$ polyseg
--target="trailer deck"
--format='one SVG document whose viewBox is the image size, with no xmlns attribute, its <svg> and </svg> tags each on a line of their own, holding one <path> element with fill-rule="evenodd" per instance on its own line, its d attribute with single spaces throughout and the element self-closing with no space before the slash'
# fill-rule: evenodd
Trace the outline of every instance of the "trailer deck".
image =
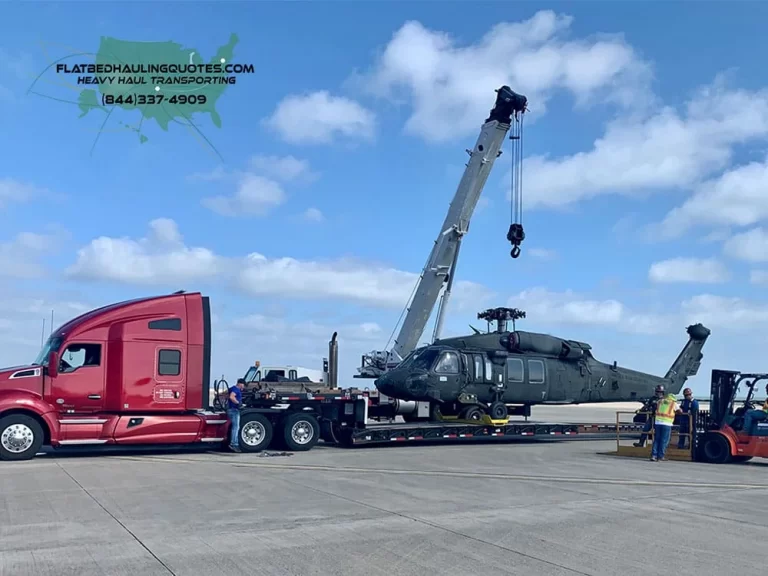
<svg viewBox="0 0 768 576">
<path fill-rule="evenodd" d="M 280 440 L 289 434 L 286 422 L 296 426 L 296 415 L 288 421 L 287 415 L 303 414 L 306 426 L 316 427 L 315 435 L 326 443 L 347 448 L 366 445 L 387 444 L 399 442 L 453 442 L 475 440 L 526 439 L 530 438 L 567 440 L 578 437 L 583 439 L 611 437 L 617 434 L 640 434 L 643 424 L 625 423 L 583 423 L 518 420 L 473 422 L 447 418 L 440 421 L 396 422 L 394 412 L 387 416 L 386 406 L 379 404 L 382 397 L 375 391 L 354 389 L 320 390 L 313 392 L 268 390 L 248 390 L 242 398 L 246 407 L 241 418 L 248 418 L 249 414 L 258 413 L 273 427 L 269 435 L 279 439 L 272 447 L 284 444 Z M 311 449 L 315 442 L 309 442 L 305 445 L 291 442 L 291 449 L 299 451 Z M 258 446 L 242 446 L 247 451 L 265 450 L 271 445 L 265 444 Z"/>
</svg>

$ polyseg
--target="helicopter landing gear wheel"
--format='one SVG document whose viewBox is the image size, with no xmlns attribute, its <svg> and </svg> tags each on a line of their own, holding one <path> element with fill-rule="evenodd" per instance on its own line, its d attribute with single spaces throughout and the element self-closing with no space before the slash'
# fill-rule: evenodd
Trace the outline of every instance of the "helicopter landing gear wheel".
<svg viewBox="0 0 768 576">
<path fill-rule="evenodd" d="M 507 407 L 504 403 L 496 401 L 492 403 L 490 407 L 489 414 L 492 420 L 506 420 L 509 416 Z"/>
<path fill-rule="evenodd" d="M 437 403 L 432 403 L 430 406 L 430 410 L 429 412 L 430 416 L 430 420 L 435 421 L 441 421 L 443 417 L 442 412 L 441 406 Z"/>
<path fill-rule="evenodd" d="M 461 411 L 460 416 L 460 420 L 473 421 L 481 421 L 484 415 L 483 409 L 478 406 L 469 406 Z"/>
</svg>

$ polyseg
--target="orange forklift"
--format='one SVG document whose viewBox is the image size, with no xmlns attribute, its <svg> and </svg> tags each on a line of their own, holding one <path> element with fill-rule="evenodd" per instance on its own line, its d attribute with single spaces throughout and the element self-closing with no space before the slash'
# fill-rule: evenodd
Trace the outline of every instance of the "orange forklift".
<svg viewBox="0 0 768 576">
<path fill-rule="evenodd" d="M 710 406 L 708 411 L 701 410 L 695 417 L 695 431 L 694 460 L 713 463 L 746 462 L 755 457 L 768 458 L 768 419 L 756 420 L 752 421 L 748 429 L 744 429 L 745 420 L 744 416 L 747 411 L 755 409 L 768 409 L 768 400 L 761 406 L 754 406 L 753 399 L 759 382 L 768 380 L 768 374 L 744 373 L 733 371 L 713 369 L 711 381 Z M 743 404 L 734 410 L 736 393 L 742 384 L 746 386 L 747 394 Z M 768 395 L 768 385 L 765 391 Z"/>
</svg>

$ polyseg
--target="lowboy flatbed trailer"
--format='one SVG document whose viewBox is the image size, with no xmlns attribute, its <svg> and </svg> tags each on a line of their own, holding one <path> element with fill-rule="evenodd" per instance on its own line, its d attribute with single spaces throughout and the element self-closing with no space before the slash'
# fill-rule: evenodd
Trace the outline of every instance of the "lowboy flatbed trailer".
<svg viewBox="0 0 768 576">
<path fill-rule="evenodd" d="M 445 443 L 470 440 L 519 439 L 553 439 L 557 440 L 611 438 L 617 434 L 617 425 L 608 423 L 560 423 L 511 420 L 505 421 L 470 422 L 454 420 L 402 423 L 386 418 L 371 416 L 371 408 L 377 408 L 378 395 L 375 391 L 352 389 L 325 390 L 320 393 L 305 393 L 248 390 L 244 391 L 239 444 L 244 452 L 258 452 L 268 448 L 304 451 L 311 449 L 321 439 L 327 444 L 347 447 L 404 442 L 438 442 Z M 641 433 L 644 424 L 619 424 L 619 430 L 624 434 Z M 219 401 L 217 406 L 223 410 L 223 402 Z"/>
</svg>

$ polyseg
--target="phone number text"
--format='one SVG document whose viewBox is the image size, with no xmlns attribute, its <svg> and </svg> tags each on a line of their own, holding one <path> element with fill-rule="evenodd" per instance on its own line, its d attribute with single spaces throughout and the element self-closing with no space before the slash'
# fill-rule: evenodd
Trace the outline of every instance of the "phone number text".
<svg viewBox="0 0 768 576">
<path fill-rule="evenodd" d="M 118 95 L 102 94 L 101 101 L 103 106 L 123 105 L 134 106 L 159 105 L 163 103 L 185 105 L 205 104 L 208 98 L 204 95 L 184 94 L 177 94 L 170 96 L 166 96 L 162 94 L 140 94 Z"/>
</svg>

